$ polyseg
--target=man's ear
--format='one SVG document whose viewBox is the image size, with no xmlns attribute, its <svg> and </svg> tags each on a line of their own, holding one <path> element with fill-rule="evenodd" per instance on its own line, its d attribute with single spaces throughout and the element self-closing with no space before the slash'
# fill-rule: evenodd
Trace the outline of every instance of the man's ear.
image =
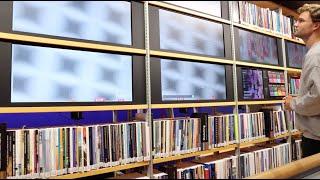
<svg viewBox="0 0 320 180">
<path fill-rule="evenodd" d="M 318 30 L 319 32 L 320 28 L 320 22 L 315 22 L 314 24 L 314 28 L 313 26 L 314 30 Z"/>
</svg>

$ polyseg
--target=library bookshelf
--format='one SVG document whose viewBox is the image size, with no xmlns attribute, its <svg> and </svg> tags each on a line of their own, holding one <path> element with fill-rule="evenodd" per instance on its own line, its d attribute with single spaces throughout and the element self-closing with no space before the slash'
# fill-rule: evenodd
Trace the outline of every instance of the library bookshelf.
<svg viewBox="0 0 320 180">
<path fill-rule="evenodd" d="M 63 106 L 29 107 L 0 107 L 0 113 L 21 113 L 44 112 L 73 112 L 96 111 L 142 110 L 146 110 L 148 114 L 154 109 L 194 108 L 201 107 L 219 107 L 232 106 L 234 109 L 234 114 L 239 115 L 238 106 L 261 105 L 282 105 L 284 101 L 280 100 L 239 101 L 237 95 L 237 83 L 236 68 L 238 66 L 257 68 L 262 68 L 272 70 L 278 70 L 285 73 L 286 76 L 293 75 L 299 75 L 302 69 L 288 68 L 284 62 L 284 66 L 270 65 L 247 62 L 236 59 L 235 54 L 234 33 L 233 28 L 236 27 L 281 39 L 281 42 L 288 41 L 304 45 L 304 43 L 280 34 L 276 34 L 268 30 L 251 25 L 238 23 L 231 20 L 219 17 L 187 8 L 168 3 L 157 1 L 142 1 L 139 6 L 143 5 L 144 21 L 144 33 L 145 48 L 130 47 L 72 40 L 40 36 L 10 32 L 0 32 L 0 40 L 6 42 L 48 46 L 51 47 L 57 47 L 69 49 L 78 49 L 86 51 L 94 51 L 118 54 L 125 54 L 145 56 L 146 62 L 145 72 L 146 78 L 146 103 L 134 105 L 110 105 L 88 106 Z M 233 101 L 194 103 L 180 103 L 160 104 L 151 102 L 150 75 L 150 64 L 147 64 L 151 57 L 180 59 L 178 60 L 214 63 L 225 65 L 232 65 L 233 71 L 233 83 L 235 90 Z M 231 46 L 232 58 L 218 58 L 209 56 L 179 52 L 174 52 L 156 49 L 149 47 L 149 41 L 151 38 L 149 34 L 150 28 L 148 11 L 151 6 L 172 11 L 176 13 L 203 19 L 230 26 Z M 212 155 L 215 153 L 221 153 L 252 146 L 256 144 L 282 139 L 290 138 L 292 136 L 301 136 L 299 132 L 283 134 L 273 138 L 263 138 L 250 141 L 233 144 L 222 147 L 190 153 L 161 158 L 153 158 L 149 161 L 138 162 L 112 167 L 103 168 L 86 172 L 79 172 L 57 176 L 49 177 L 53 179 L 59 179 L 80 178 L 135 168 L 140 167 L 147 167 L 152 170 L 153 164 L 158 164 L 166 162 L 182 160 L 187 158 L 194 157 Z M 270 1 L 253 1 L 254 4 L 272 9 L 281 9 L 284 15 L 293 15 L 297 18 L 297 14 Z M 232 7 L 228 3 L 228 15 L 232 18 Z M 149 124 L 153 123 L 151 117 L 147 116 L 146 120 Z M 149 170 L 149 176 L 152 177 L 152 172 Z"/>
</svg>

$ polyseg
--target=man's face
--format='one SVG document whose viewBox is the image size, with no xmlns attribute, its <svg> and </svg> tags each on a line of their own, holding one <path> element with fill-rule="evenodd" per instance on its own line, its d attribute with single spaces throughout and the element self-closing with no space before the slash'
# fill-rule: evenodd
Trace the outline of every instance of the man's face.
<svg viewBox="0 0 320 180">
<path fill-rule="evenodd" d="M 313 32 L 313 27 L 314 23 L 313 23 L 309 12 L 307 10 L 299 15 L 299 17 L 297 21 L 294 25 L 296 29 L 296 32 L 293 34 L 297 37 L 304 39 L 308 39 L 308 38 Z"/>
</svg>

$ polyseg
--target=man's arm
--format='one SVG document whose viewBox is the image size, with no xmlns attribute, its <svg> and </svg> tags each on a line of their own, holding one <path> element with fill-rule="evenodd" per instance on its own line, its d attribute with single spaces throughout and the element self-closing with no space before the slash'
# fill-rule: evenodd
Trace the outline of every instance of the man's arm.
<svg viewBox="0 0 320 180">
<path fill-rule="evenodd" d="M 311 83 L 310 89 L 307 94 L 293 98 L 290 104 L 291 109 L 293 110 L 300 115 L 309 116 L 319 115 L 320 113 L 320 67 L 315 67 L 311 69 L 311 71 L 309 79 Z"/>
</svg>

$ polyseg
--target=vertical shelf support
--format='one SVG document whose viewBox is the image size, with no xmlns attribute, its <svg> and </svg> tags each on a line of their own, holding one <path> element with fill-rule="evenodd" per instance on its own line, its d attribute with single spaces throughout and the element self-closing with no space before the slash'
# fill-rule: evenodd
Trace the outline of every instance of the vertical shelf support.
<svg viewBox="0 0 320 180">
<path fill-rule="evenodd" d="M 236 173 L 237 177 L 235 178 L 239 179 L 241 177 L 240 174 L 240 122 L 238 116 L 239 115 L 238 108 L 238 98 L 237 79 L 237 75 L 236 68 L 237 70 L 236 64 L 235 45 L 234 29 L 233 10 L 232 1 L 228 1 L 229 9 L 229 14 L 231 33 L 231 47 L 232 51 L 233 67 L 232 66 L 233 71 L 233 75 L 234 93 L 234 98 L 235 104 L 233 112 L 235 116 L 236 124 L 237 126 L 238 124 L 238 132 L 235 132 L 238 134 L 236 152 L 237 160 L 237 164 L 238 164 Z"/>
<path fill-rule="evenodd" d="M 146 99 L 147 107 L 146 116 L 146 120 L 148 125 L 148 129 L 151 141 L 153 140 L 152 125 L 153 121 L 151 115 L 151 89 L 150 70 L 150 56 L 149 37 L 149 16 L 148 1 L 144 1 L 144 22 L 145 28 L 144 26 L 145 34 L 145 48 L 146 52 L 145 61 L 145 66 L 146 86 Z M 149 143 L 150 145 L 150 157 L 148 169 L 148 173 L 147 174 L 149 178 L 153 178 L 153 149 L 152 144 L 154 143 Z"/>
</svg>

